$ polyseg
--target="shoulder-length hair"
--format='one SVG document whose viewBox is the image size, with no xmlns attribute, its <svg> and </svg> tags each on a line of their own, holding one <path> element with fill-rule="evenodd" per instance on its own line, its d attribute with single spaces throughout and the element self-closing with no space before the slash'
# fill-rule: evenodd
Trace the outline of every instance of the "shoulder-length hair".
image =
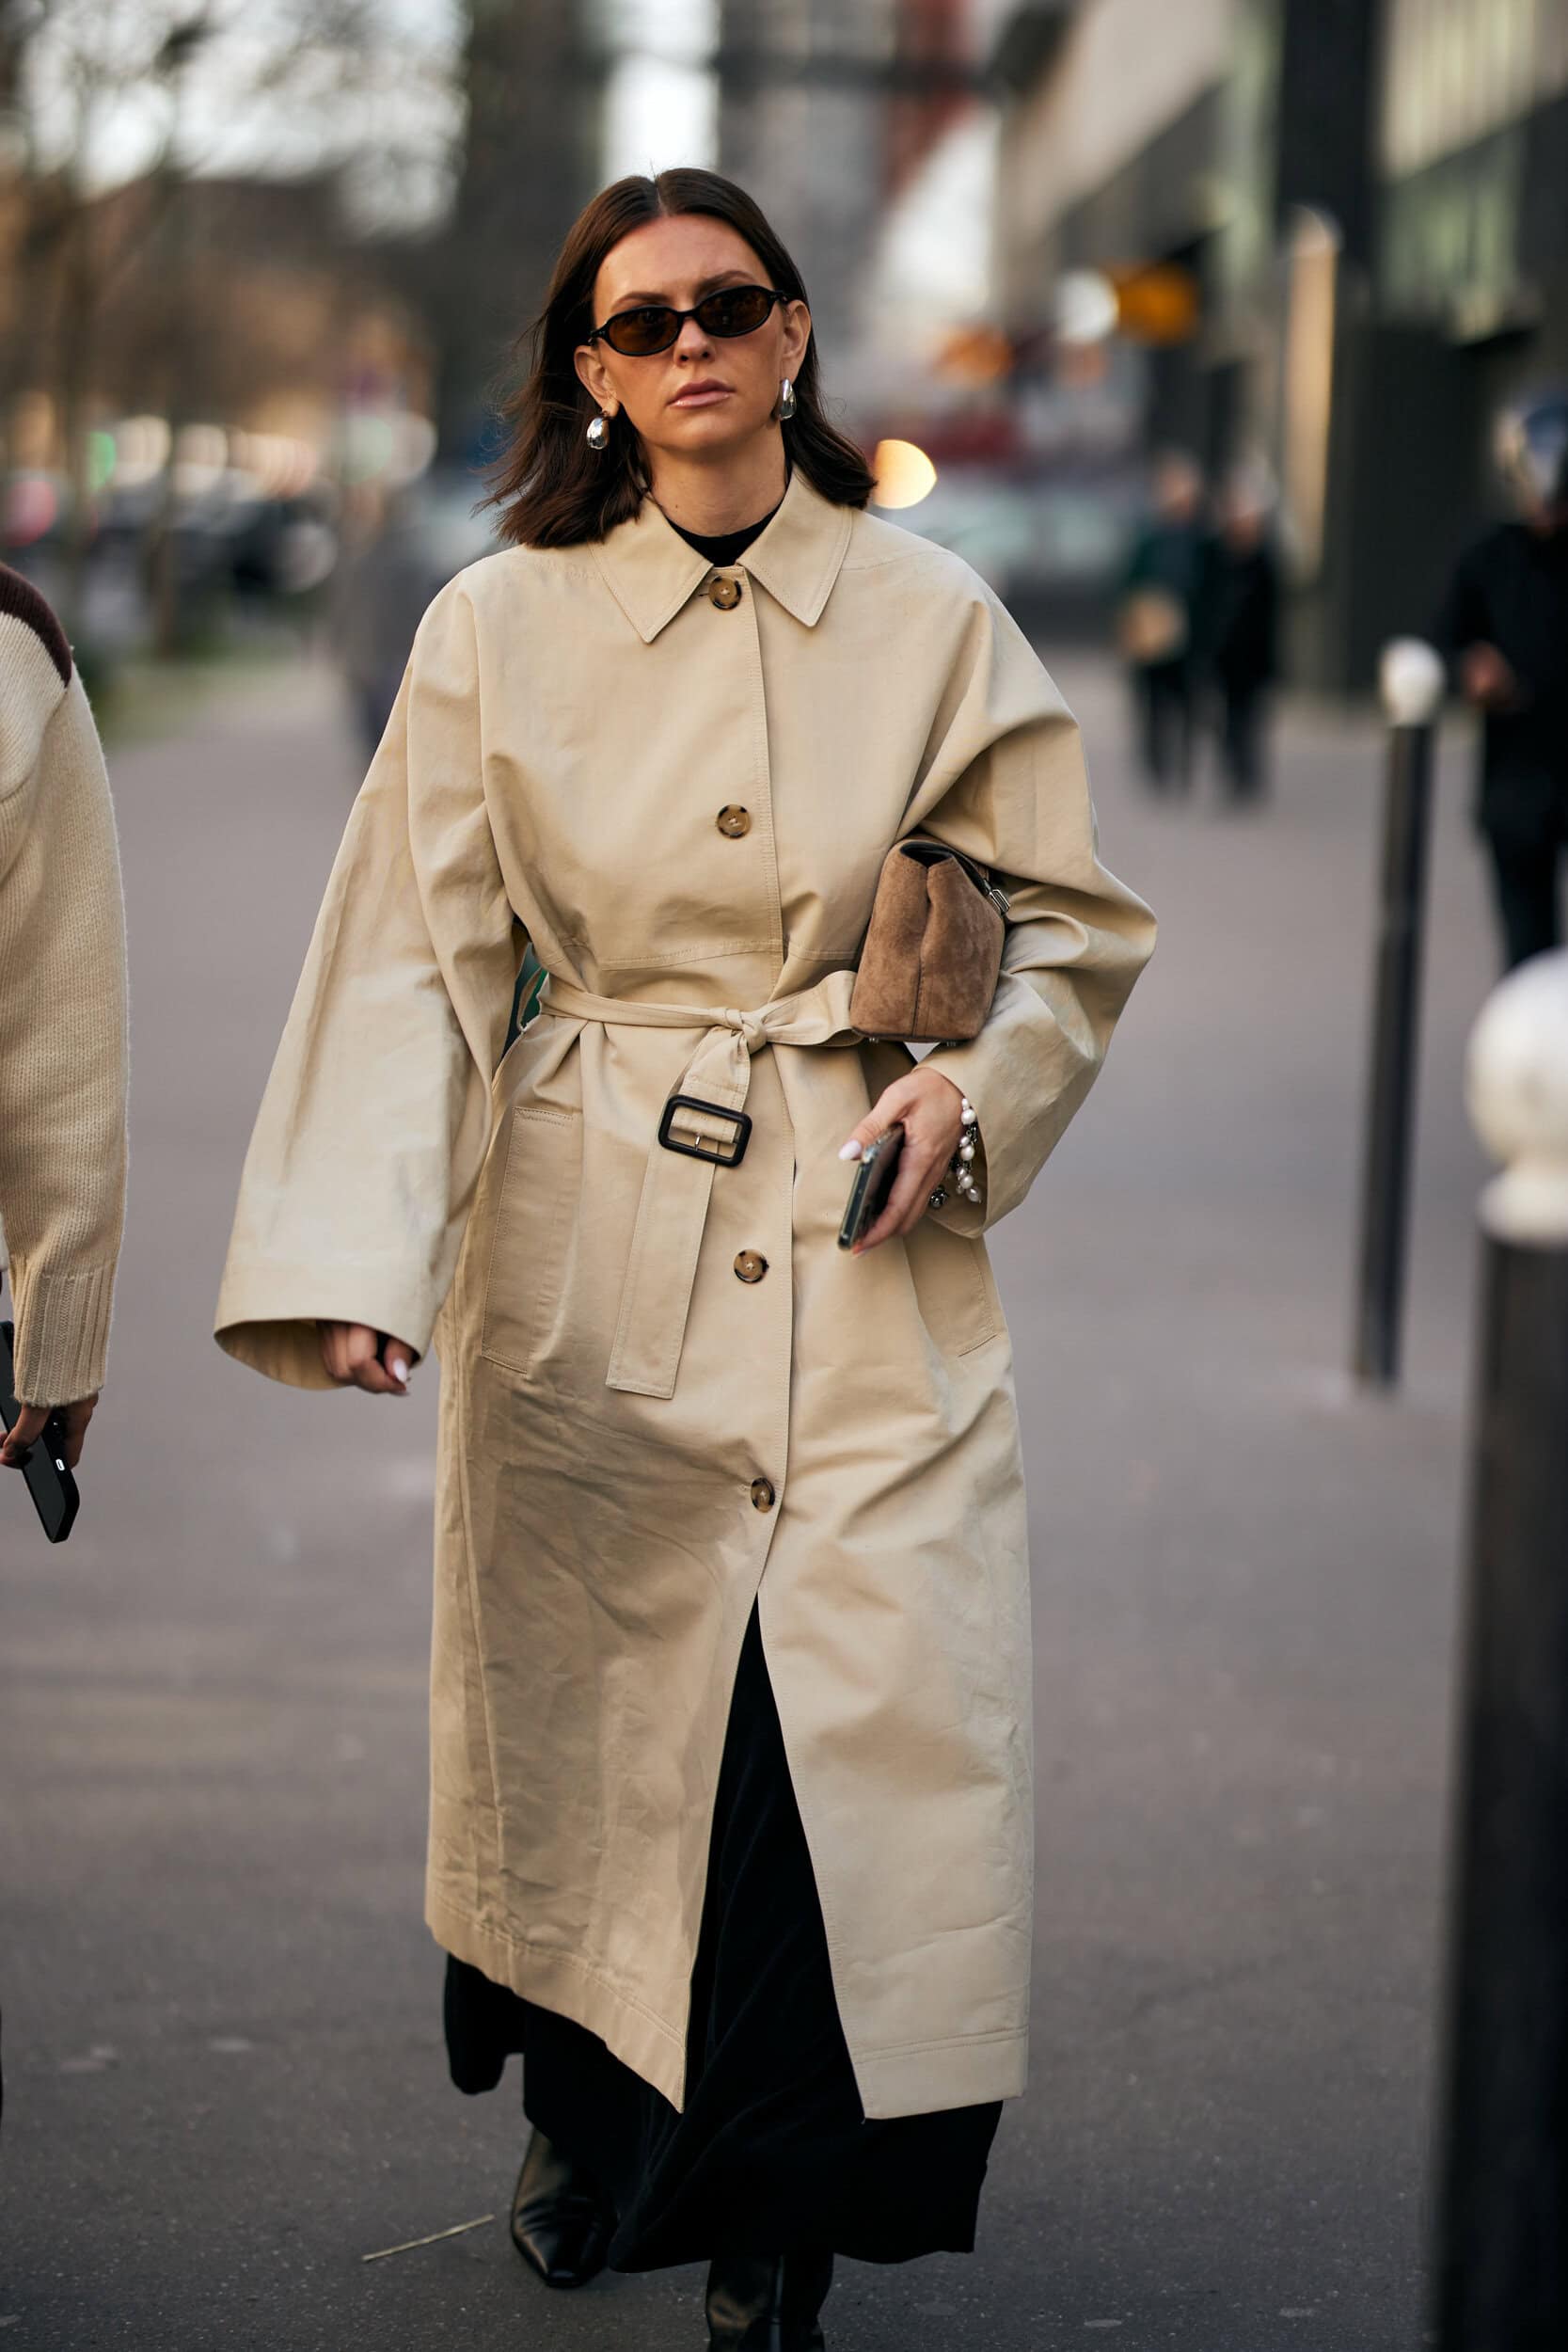
<svg viewBox="0 0 1568 2352">
<path fill-rule="evenodd" d="M 612 421 L 608 448 L 595 453 L 584 437 L 596 405 L 577 374 L 573 354 L 595 323 L 591 307 L 597 270 L 612 247 L 629 231 L 660 216 L 705 214 L 730 224 L 755 252 L 766 283 L 796 299 L 807 298 L 800 272 L 755 201 L 736 183 L 707 169 L 680 167 L 651 177 L 629 175 L 607 186 L 585 207 L 562 243 L 543 309 L 516 339 L 526 374 L 499 408 L 511 434 L 486 502 L 500 509 L 499 535 L 514 544 L 556 548 L 599 538 L 636 511 L 649 486 L 635 432 L 622 413 Z M 823 408 L 814 333 L 793 380 L 796 409 L 784 429 L 790 458 L 822 495 L 838 504 L 864 506 L 876 482 L 861 452 L 828 422 Z"/>
</svg>

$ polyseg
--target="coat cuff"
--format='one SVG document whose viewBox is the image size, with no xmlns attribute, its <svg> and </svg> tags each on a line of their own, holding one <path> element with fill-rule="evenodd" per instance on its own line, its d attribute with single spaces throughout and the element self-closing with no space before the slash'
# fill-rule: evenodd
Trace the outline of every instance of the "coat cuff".
<svg viewBox="0 0 1568 2352">
<path fill-rule="evenodd" d="M 1101 1056 L 1093 1039 L 1069 1034 L 1057 1019 L 1040 1035 L 1039 1002 L 1022 980 L 993 1007 L 992 1018 L 972 1041 L 936 1048 L 927 1060 L 969 1097 L 976 1111 L 981 1148 L 976 1164 L 983 1164 L 981 1208 L 956 1200 L 937 1216 L 952 1230 L 971 1236 L 988 1232 L 1022 1201 L 1053 1147 L 1088 1091 L 1101 1066 Z"/>
<path fill-rule="evenodd" d="M 325 1320 L 357 1323 L 404 1341 L 418 1360 L 429 1353 L 435 1312 L 426 1296 L 404 1279 L 372 1269 L 289 1267 L 261 1263 L 229 1266 L 220 1293 L 214 1332 L 220 1347 L 238 1361 L 276 1380 L 302 1389 L 327 1390 L 339 1387 L 326 1373 L 320 1355 L 318 1324 Z"/>
<path fill-rule="evenodd" d="M 115 1275 L 114 1263 L 67 1274 L 31 1266 L 24 1260 L 8 1269 L 15 1307 L 17 1401 L 51 1408 L 98 1394 L 103 1384 Z"/>
<path fill-rule="evenodd" d="M 1005 1152 L 1007 1125 L 1005 1081 L 999 1084 L 994 1073 L 994 1058 L 986 1048 L 984 1034 L 965 1044 L 938 1046 L 925 1058 L 925 1064 L 948 1078 L 974 1105 L 976 1115 L 976 1155 L 973 1168 L 982 1198 L 978 1206 L 968 1201 L 949 1184 L 949 1199 L 942 1210 L 928 1212 L 942 1228 L 972 1239 L 984 1233 L 1014 1202 L 997 1198 L 1001 1158 Z"/>
</svg>

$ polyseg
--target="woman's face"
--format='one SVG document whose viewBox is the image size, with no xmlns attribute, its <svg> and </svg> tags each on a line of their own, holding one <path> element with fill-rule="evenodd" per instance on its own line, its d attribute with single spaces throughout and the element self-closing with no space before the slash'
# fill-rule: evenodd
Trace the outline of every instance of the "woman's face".
<svg viewBox="0 0 1568 2352">
<path fill-rule="evenodd" d="M 725 461 L 756 434 L 771 430 L 782 378 L 796 376 L 810 335 L 810 313 L 802 301 L 775 305 L 761 326 L 744 337 L 706 337 L 694 318 L 686 318 L 674 344 L 650 357 L 626 358 L 601 341 L 578 346 L 575 357 L 578 375 L 605 413 L 624 410 L 651 461 L 659 453 Z M 593 293 L 594 323 L 600 326 L 620 310 L 656 303 L 687 310 L 723 286 L 768 285 L 769 278 L 750 245 L 728 224 L 705 215 L 688 215 L 650 221 L 622 238 L 600 264 Z"/>
</svg>

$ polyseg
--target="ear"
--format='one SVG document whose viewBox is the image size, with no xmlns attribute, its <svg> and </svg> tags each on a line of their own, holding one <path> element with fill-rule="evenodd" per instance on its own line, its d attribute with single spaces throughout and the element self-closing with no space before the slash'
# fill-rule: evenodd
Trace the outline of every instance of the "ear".
<svg viewBox="0 0 1568 2352">
<path fill-rule="evenodd" d="M 809 309 L 803 301 L 794 300 L 787 306 L 781 350 L 782 373 L 792 377 L 797 374 L 809 342 L 812 324 Z"/>
<path fill-rule="evenodd" d="M 582 343 L 574 350 L 574 365 L 579 379 L 600 407 L 613 414 L 620 405 L 609 374 L 594 344 Z"/>
</svg>

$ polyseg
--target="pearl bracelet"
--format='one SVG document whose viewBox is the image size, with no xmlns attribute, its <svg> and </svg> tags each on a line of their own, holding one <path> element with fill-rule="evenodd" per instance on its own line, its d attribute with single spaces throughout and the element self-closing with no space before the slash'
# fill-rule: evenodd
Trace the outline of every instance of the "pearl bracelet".
<svg viewBox="0 0 1568 2352">
<path fill-rule="evenodd" d="M 950 1162 L 948 1171 L 960 1197 L 973 1206 L 983 1207 L 983 1197 L 974 1172 L 977 1150 L 977 1113 L 966 1095 L 961 1100 L 961 1119 L 960 1138 Z M 929 1196 L 929 1207 L 937 1210 L 946 1205 L 949 1196 L 946 1181 L 940 1182 Z"/>
</svg>

